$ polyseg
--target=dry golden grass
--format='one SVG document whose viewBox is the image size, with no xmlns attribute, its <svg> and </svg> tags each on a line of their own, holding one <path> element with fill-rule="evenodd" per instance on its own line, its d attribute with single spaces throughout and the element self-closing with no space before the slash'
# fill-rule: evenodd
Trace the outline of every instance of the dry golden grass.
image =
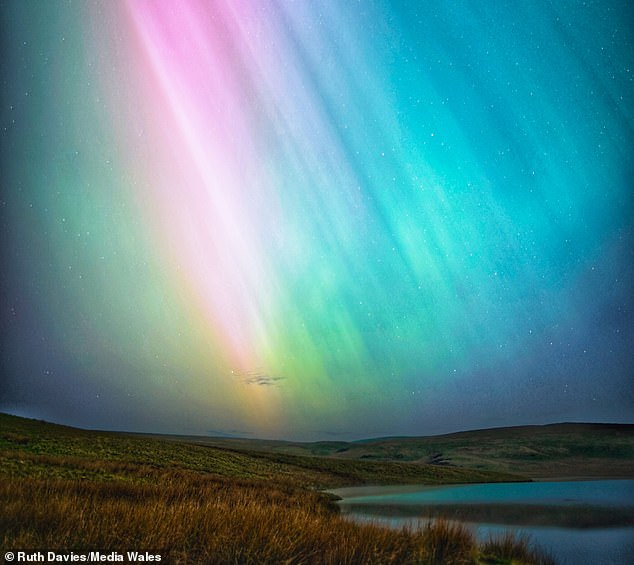
<svg viewBox="0 0 634 565">
<path fill-rule="evenodd" d="M 465 565 L 478 563 L 481 552 L 469 531 L 458 525 L 442 521 L 431 523 L 420 531 L 395 531 L 371 525 L 360 525 L 344 520 L 322 494 L 298 489 L 290 486 L 275 486 L 253 481 L 229 481 L 184 474 L 168 477 L 155 484 L 124 482 L 97 482 L 80 480 L 11 478 L 0 482 L 0 530 L 3 548 L 45 548 L 49 550 L 72 551 L 104 550 L 122 552 L 136 550 L 160 553 L 168 563 L 209 564 L 333 564 L 390 563 L 448 564 Z M 513 563 L 537 563 L 526 548 L 526 553 L 515 551 Z M 503 556 L 490 546 L 485 553 Z M 512 548 L 512 541 L 507 540 L 505 548 Z"/>
</svg>

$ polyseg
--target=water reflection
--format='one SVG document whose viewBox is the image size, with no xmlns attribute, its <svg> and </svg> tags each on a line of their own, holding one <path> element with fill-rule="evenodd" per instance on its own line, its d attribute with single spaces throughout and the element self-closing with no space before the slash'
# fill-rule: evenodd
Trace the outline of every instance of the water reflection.
<svg viewBox="0 0 634 565">
<path fill-rule="evenodd" d="M 529 535 L 535 542 L 548 551 L 562 564 L 620 565 L 634 562 L 634 480 L 606 481 L 579 481 L 458 485 L 438 487 L 419 486 L 397 487 L 363 487 L 333 491 L 344 500 L 339 502 L 343 512 L 356 521 L 365 522 L 379 522 L 390 527 L 401 527 L 406 524 L 415 527 L 439 516 L 466 523 L 481 541 L 492 535 L 498 535 L 510 530 L 520 535 Z"/>
</svg>

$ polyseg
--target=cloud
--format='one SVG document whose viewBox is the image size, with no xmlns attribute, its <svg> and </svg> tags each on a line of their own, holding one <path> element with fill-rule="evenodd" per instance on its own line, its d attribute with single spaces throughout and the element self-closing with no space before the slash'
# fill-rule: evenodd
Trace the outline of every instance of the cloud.
<svg viewBox="0 0 634 565">
<path fill-rule="evenodd" d="M 247 385 L 268 386 L 279 386 L 279 383 L 285 379 L 285 377 L 275 376 L 270 375 L 264 372 L 255 370 L 242 373 L 240 372 L 232 372 L 233 376 L 241 380 L 242 383 Z"/>
</svg>

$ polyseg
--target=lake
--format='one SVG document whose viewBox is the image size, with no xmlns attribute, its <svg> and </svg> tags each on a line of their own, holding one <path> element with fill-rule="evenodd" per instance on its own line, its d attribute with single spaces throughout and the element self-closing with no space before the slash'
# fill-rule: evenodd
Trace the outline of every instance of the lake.
<svg viewBox="0 0 634 565">
<path fill-rule="evenodd" d="M 634 480 L 602 480 L 598 481 L 573 481 L 429 486 L 356 487 L 331 491 L 342 498 L 339 504 L 344 514 L 358 522 L 378 522 L 391 527 L 424 525 L 431 518 L 442 517 L 463 522 L 472 528 L 478 539 L 483 540 L 510 530 L 520 535 L 529 535 L 533 541 L 551 553 L 561 565 L 621 565 L 634 562 Z"/>
</svg>

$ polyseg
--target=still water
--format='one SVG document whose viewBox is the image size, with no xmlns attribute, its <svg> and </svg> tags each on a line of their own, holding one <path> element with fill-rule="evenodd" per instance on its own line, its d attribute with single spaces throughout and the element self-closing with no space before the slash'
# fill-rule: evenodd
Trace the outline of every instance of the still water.
<svg viewBox="0 0 634 565">
<path fill-rule="evenodd" d="M 619 565 L 634 564 L 634 480 L 610 480 L 606 481 L 576 481 L 458 485 L 437 487 L 421 486 L 393 487 L 357 487 L 332 491 L 343 499 L 339 503 L 343 512 L 357 522 L 378 522 L 392 527 L 424 525 L 430 518 L 442 516 L 463 522 L 472 528 L 478 539 L 483 540 L 510 530 L 519 535 L 529 535 L 532 541 L 548 551 L 563 565 Z"/>
</svg>

